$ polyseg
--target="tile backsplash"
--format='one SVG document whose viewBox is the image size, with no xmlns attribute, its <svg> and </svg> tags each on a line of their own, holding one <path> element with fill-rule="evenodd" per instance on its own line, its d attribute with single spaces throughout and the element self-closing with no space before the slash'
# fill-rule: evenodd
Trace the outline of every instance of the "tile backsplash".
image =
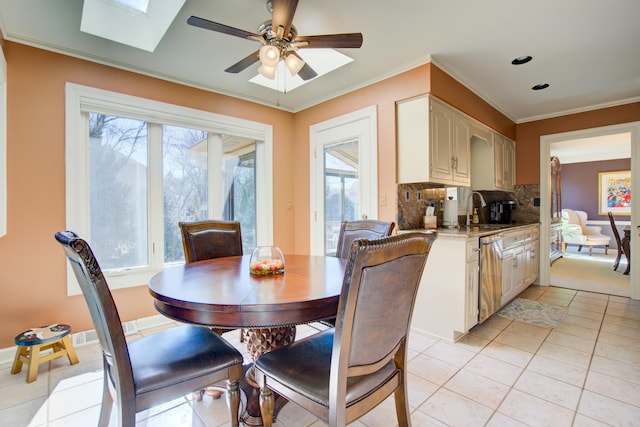
<svg viewBox="0 0 640 427">
<path fill-rule="evenodd" d="M 444 210 L 444 202 L 447 190 L 444 185 L 432 183 L 413 183 L 409 184 L 398 184 L 397 193 L 397 214 L 396 221 L 398 229 L 404 230 L 423 228 L 423 218 L 427 207 L 432 203 L 435 207 L 438 227 L 442 226 Z M 517 223 L 527 223 L 538 222 L 540 217 L 540 208 L 538 202 L 540 195 L 539 185 L 534 185 L 516 185 L 513 192 L 499 191 L 479 191 L 483 196 L 487 204 L 486 208 L 478 208 L 479 219 L 481 223 L 489 223 L 489 203 L 497 201 L 515 200 L 517 206 L 512 212 L 512 222 Z M 460 202 L 458 215 L 460 224 L 465 224 L 465 211 L 466 195 Z"/>
<path fill-rule="evenodd" d="M 443 210 L 441 206 L 445 198 L 445 189 L 444 185 L 431 183 L 412 183 L 410 184 L 398 184 L 397 203 L 397 216 L 396 221 L 398 229 L 414 229 L 423 227 L 423 217 L 425 214 L 427 206 L 431 203 L 435 203 L 435 213 L 439 227 L 443 220 Z"/>
</svg>

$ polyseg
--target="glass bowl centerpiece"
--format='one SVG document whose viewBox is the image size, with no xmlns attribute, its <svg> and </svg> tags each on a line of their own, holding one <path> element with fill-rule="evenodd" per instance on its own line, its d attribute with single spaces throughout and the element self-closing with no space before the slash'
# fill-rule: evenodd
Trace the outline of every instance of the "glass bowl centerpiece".
<svg viewBox="0 0 640 427">
<path fill-rule="evenodd" d="M 250 263 L 250 273 L 256 275 L 272 275 L 284 273 L 284 257 L 280 249 L 276 246 L 260 246 L 255 248 L 251 256 Z"/>
</svg>

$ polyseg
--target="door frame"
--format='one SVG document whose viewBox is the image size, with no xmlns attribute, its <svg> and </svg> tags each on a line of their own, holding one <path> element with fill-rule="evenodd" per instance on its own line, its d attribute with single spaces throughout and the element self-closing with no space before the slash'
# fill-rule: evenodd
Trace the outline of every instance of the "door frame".
<svg viewBox="0 0 640 427">
<path fill-rule="evenodd" d="M 366 121 L 366 132 L 359 134 L 343 134 L 333 139 L 337 141 L 358 138 L 359 156 L 359 179 L 361 187 L 361 212 L 365 212 L 369 219 L 378 219 L 377 195 L 378 191 L 377 154 L 378 139 L 377 134 L 377 107 L 373 105 L 347 114 L 318 123 L 309 127 L 310 152 L 310 254 L 315 255 L 324 255 L 324 182 L 323 171 L 318 166 L 320 161 L 318 157 L 322 152 L 321 133 L 329 131 L 339 131 L 342 127 L 362 120 Z M 317 224 L 323 224 L 322 228 Z"/>
<path fill-rule="evenodd" d="M 627 123 L 541 136 L 540 141 L 540 248 L 550 248 L 550 226 L 551 220 L 550 213 L 550 162 L 543 159 L 550 159 L 550 148 L 552 143 L 573 139 L 579 139 L 619 133 L 630 133 L 631 155 L 631 181 L 637 183 L 640 179 L 640 122 Z M 632 203 L 631 222 L 631 232 L 636 234 L 631 240 L 632 263 L 636 266 L 640 265 L 640 257 L 638 241 L 640 222 L 640 209 L 634 208 Z M 550 258 L 548 250 L 540 250 L 539 284 L 547 287 L 550 283 Z M 636 268 L 630 271 L 630 297 L 635 300 L 640 299 L 640 283 L 638 269 Z"/>
</svg>

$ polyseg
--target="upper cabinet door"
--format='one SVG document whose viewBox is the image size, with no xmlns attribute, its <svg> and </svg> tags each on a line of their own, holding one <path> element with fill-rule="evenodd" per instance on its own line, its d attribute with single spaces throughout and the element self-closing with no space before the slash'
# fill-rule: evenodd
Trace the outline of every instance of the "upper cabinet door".
<svg viewBox="0 0 640 427">
<path fill-rule="evenodd" d="M 494 184 L 496 189 L 504 189 L 505 187 L 504 174 L 505 176 L 505 157 L 504 155 L 506 142 L 504 138 L 499 135 L 495 135 L 494 140 L 494 171 L 495 175 L 494 180 Z"/>
<path fill-rule="evenodd" d="M 397 159 L 397 175 L 398 183 L 430 182 L 454 186 L 470 186 L 471 166 L 470 156 L 471 120 L 448 105 L 427 95 L 396 102 Z"/>
<path fill-rule="evenodd" d="M 503 156 L 504 163 L 503 178 L 504 188 L 508 190 L 513 190 L 515 185 L 515 142 L 511 140 L 504 138 L 504 158 Z"/>
<path fill-rule="evenodd" d="M 459 113 L 454 113 L 453 138 L 452 142 L 454 158 L 453 179 L 458 185 L 465 186 L 469 186 L 471 178 L 470 153 L 471 125 L 471 121 Z"/>
<path fill-rule="evenodd" d="M 456 160 L 452 142 L 453 138 L 453 119 L 454 115 L 453 111 L 444 105 L 436 101 L 432 100 L 431 105 L 430 118 L 431 130 L 431 175 L 433 179 L 445 182 L 453 181 L 453 172 Z"/>
</svg>

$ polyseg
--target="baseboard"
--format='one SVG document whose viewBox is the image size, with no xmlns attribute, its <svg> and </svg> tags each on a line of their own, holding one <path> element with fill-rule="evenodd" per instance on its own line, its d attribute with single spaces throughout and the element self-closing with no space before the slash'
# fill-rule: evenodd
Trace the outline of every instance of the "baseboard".
<svg viewBox="0 0 640 427">
<path fill-rule="evenodd" d="M 161 315 L 152 316 L 126 322 L 123 323 L 123 329 L 126 337 L 144 330 L 159 327 L 168 324 L 173 323 L 173 321 Z M 95 329 L 85 331 L 81 331 L 71 334 L 71 337 L 74 347 L 83 347 L 81 346 L 97 343 L 98 339 Z M 0 364 L 12 363 L 16 352 L 17 346 L 0 349 Z"/>
</svg>

